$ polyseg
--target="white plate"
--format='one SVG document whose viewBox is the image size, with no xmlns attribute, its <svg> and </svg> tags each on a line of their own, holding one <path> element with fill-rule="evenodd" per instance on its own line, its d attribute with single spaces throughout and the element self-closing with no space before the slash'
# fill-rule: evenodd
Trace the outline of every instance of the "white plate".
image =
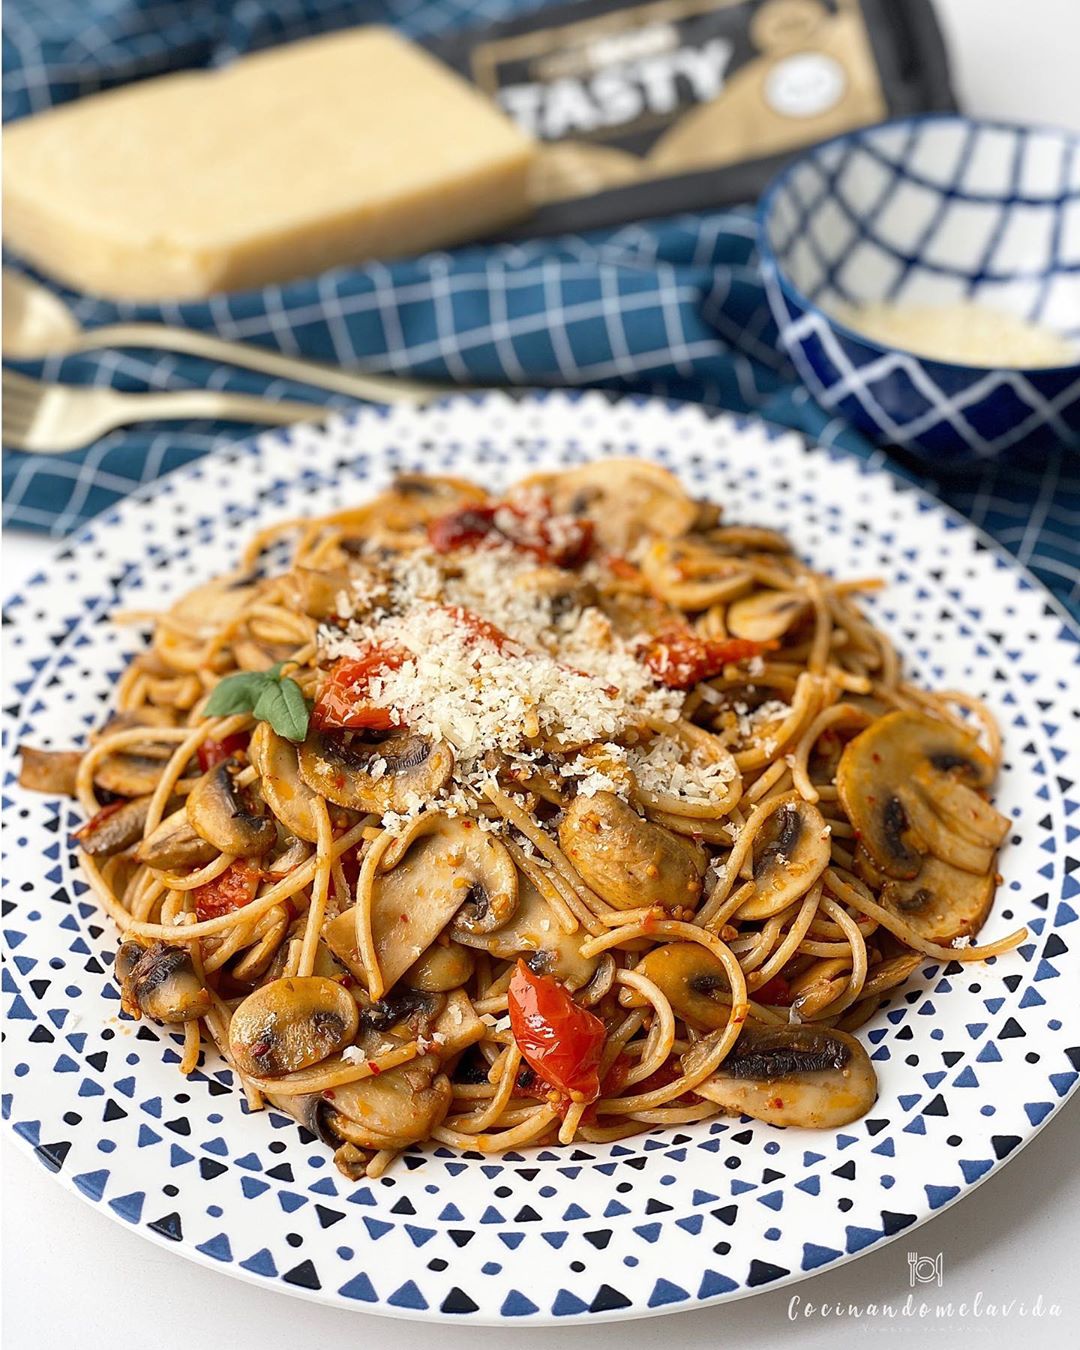
<svg viewBox="0 0 1080 1350">
<path fill-rule="evenodd" d="M 1036 583 L 955 516 L 888 474 L 748 421 L 707 418 L 696 408 L 555 394 L 524 399 L 458 399 L 428 412 L 366 410 L 323 429 L 271 434 L 182 470 L 93 524 L 8 606 L 5 796 L 8 847 L 4 875 L 7 1033 L 4 1116 L 47 1168 L 105 1212 L 188 1258 L 321 1302 L 403 1317 L 539 1324 L 644 1316 L 744 1296 L 848 1259 L 921 1223 L 987 1177 L 1037 1130 L 1076 1086 L 1080 1066 L 1078 977 L 1076 841 L 1076 636 Z M 326 1149 L 273 1110 L 246 1117 L 229 1071 L 213 1060 L 187 1082 L 178 1076 L 175 1036 L 121 1019 L 109 971 L 116 936 L 81 882 L 67 836 L 79 819 L 71 804 L 19 791 L 9 753 L 17 742 L 70 747 L 101 719 L 118 675 L 143 636 L 108 624 L 112 609 L 153 607 L 231 565 L 255 527 L 295 514 L 320 513 L 362 500 L 400 468 L 451 471 L 497 486 L 536 466 L 629 452 L 664 461 L 697 493 L 723 502 L 727 517 L 783 529 L 812 564 L 843 575 L 882 574 L 889 584 L 872 613 L 895 637 L 918 679 L 983 695 L 1003 721 L 1007 763 L 996 802 L 1017 821 L 987 937 L 1027 923 L 1031 941 L 987 966 L 928 965 L 861 1033 L 880 1073 L 881 1097 L 867 1118 L 839 1132 L 810 1132 L 732 1120 L 658 1131 L 618 1144 L 483 1157 L 432 1147 L 412 1151 L 380 1182 L 352 1184 L 335 1172 Z"/>
</svg>

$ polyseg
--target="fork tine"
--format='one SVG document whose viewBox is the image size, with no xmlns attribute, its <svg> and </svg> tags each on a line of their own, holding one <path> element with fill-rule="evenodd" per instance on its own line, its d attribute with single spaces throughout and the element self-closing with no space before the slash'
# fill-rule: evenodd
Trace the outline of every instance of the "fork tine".
<svg viewBox="0 0 1080 1350">
<path fill-rule="evenodd" d="M 4 443 L 15 449 L 22 449 L 27 435 L 39 408 L 46 386 L 37 381 L 5 369 L 0 386 L 2 405 L 0 420 L 0 433 Z"/>
</svg>

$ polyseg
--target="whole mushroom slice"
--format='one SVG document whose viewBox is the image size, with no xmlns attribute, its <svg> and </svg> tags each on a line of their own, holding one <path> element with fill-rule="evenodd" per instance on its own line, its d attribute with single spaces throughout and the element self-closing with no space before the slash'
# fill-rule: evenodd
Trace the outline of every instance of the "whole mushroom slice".
<svg viewBox="0 0 1080 1350">
<path fill-rule="evenodd" d="M 334 1088 L 330 1100 L 319 1097 L 304 1099 L 308 1126 L 332 1145 L 344 1141 L 361 1148 L 399 1150 L 427 1138 L 446 1116 L 453 1096 L 450 1080 L 441 1070 L 438 1055 L 427 1054 L 379 1074 Z"/>
<path fill-rule="evenodd" d="M 277 840 L 277 828 L 272 817 L 257 813 L 249 807 L 247 796 L 235 787 L 234 778 L 241 766 L 237 758 L 231 757 L 205 772 L 188 795 L 186 806 L 188 821 L 197 834 L 222 852 L 239 856 L 258 856 L 272 848 Z"/>
<path fill-rule="evenodd" d="M 257 1077 L 278 1077 L 315 1065 L 351 1043 L 356 1034 L 360 1016 L 353 996 L 335 980 L 314 976 L 281 978 L 258 988 L 237 1007 L 230 1022 L 229 1041 L 234 1060 L 241 1071 Z"/>
<path fill-rule="evenodd" d="M 698 505 L 687 495 L 676 477 L 661 466 L 640 459 L 618 458 L 599 461 L 552 474 L 538 475 L 526 480 L 521 487 L 539 486 L 546 492 L 556 513 L 590 517 L 593 523 L 597 539 L 604 548 L 617 554 L 627 554 L 646 535 L 657 534 L 674 539 L 693 528 L 698 518 Z"/>
<path fill-rule="evenodd" d="M 384 989 L 390 990 L 453 920 L 454 934 L 462 940 L 491 931 L 493 923 L 507 923 L 518 904 L 518 874 L 504 845 L 489 833 L 480 830 L 471 820 L 452 818 L 435 811 L 418 816 L 408 830 L 385 851 L 371 889 L 371 928 Z M 362 982 L 367 980 L 356 945 L 356 912 L 352 907 L 324 926 L 323 937 L 329 947 Z"/>
<path fill-rule="evenodd" d="M 75 796 L 77 773 L 84 754 L 80 751 L 60 751 L 42 750 L 26 745 L 20 745 L 17 752 L 22 760 L 18 784 L 25 789 L 62 796 Z"/>
<path fill-rule="evenodd" d="M 300 839 L 315 842 L 318 836 L 315 813 L 318 796 L 300 776 L 297 747 L 277 734 L 267 722 L 259 722 L 252 734 L 248 747 L 249 760 L 260 775 L 260 791 L 272 814 L 286 826 L 289 831 Z"/>
<path fill-rule="evenodd" d="M 722 961 L 697 942 L 672 942 L 654 948 L 645 954 L 634 968 L 635 972 L 654 982 L 668 999 L 676 1015 L 697 1029 L 714 1030 L 727 1025 L 730 1017 L 730 987 Z M 649 1002 L 636 990 L 625 985 L 619 992 L 619 1004 L 628 1007 L 645 1007 Z"/>
<path fill-rule="evenodd" d="M 134 800 L 114 803 L 102 809 L 75 833 L 74 837 L 83 851 L 91 857 L 111 857 L 142 839 L 151 797 L 147 795 Z"/>
<path fill-rule="evenodd" d="M 772 1124 L 817 1129 L 836 1129 L 860 1117 L 868 1111 L 877 1097 L 877 1077 L 864 1047 L 848 1033 L 814 1024 L 759 1029 L 746 1027 L 718 1071 L 694 1089 L 701 1096 L 718 1104 L 727 1115 L 748 1115 Z"/>
<path fill-rule="evenodd" d="M 96 765 L 93 775 L 94 787 L 114 795 L 129 798 L 152 794 L 156 788 L 170 753 L 174 746 L 168 746 L 166 754 L 162 757 L 146 754 L 121 751 L 107 756 Z"/>
<path fill-rule="evenodd" d="M 755 835 L 752 850 L 752 866 L 755 894 L 740 907 L 737 918 L 751 920 L 767 918 L 783 909 L 806 892 L 827 867 L 831 856 L 831 830 L 818 808 L 802 799 L 797 792 L 778 798 Z"/>
<path fill-rule="evenodd" d="M 965 871 L 980 874 L 992 871 L 994 851 L 1009 829 L 1008 819 L 990 807 L 981 794 L 992 783 L 995 767 L 975 739 L 954 726 L 916 712 L 896 711 L 878 719 L 847 744 L 840 760 L 836 782 L 842 805 L 871 861 L 884 875 L 900 881 L 917 878 L 928 854 Z"/>
<path fill-rule="evenodd" d="M 475 966 L 475 959 L 470 951 L 454 942 L 444 946 L 436 943 L 420 956 L 405 973 L 404 982 L 412 988 L 428 992 L 443 992 L 456 989 L 464 985 L 472 976 Z"/>
<path fill-rule="evenodd" d="M 559 841 L 563 851 L 590 888 L 617 909 L 659 905 L 669 908 L 695 907 L 700 900 L 707 861 L 703 850 L 691 840 L 641 817 L 616 794 L 600 791 L 591 797 L 578 796 L 569 804 L 559 825 Z"/>
<path fill-rule="evenodd" d="M 164 819 L 158 826 L 138 847 L 135 854 L 137 860 L 157 870 L 174 870 L 178 868 L 199 866 L 212 861 L 219 855 L 219 849 L 195 832 L 187 819 L 184 810 Z"/>
<path fill-rule="evenodd" d="M 657 539 L 649 548 L 642 562 L 642 572 L 652 594 L 684 611 L 702 611 L 715 604 L 730 602 L 749 592 L 753 585 L 753 577 L 741 559 L 719 554 L 701 542 L 690 538 L 677 540 Z"/>
<path fill-rule="evenodd" d="M 976 875 L 930 855 L 923 858 L 919 871 L 914 878 L 897 879 L 890 877 L 877 868 L 867 851 L 861 847 L 855 853 L 856 871 L 865 881 L 876 889 L 879 903 L 902 920 L 922 939 L 943 945 L 978 934 L 992 907 L 996 884 L 993 874 Z"/>
<path fill-rule="evenodd" d="M 179 1023 L 200 1018 L 210 1011 L 211 998 L 195 971 L 189 951 L 158 942 L 147 948 L 128 940 L 117 951 L 114 972 L 121 988 L 121 1005 L 124 1011 L 136 1019 L 143 1014 L 161 1023 Z"/>
<path fill-rule="evenodd" d="M 735 600 L 726 611 L 725 620 L 729 633 L 735 637 L 765 642 L 780 639 L 798 624 L 810 611 L 810 603 L 806 596 L 794 591 L 764 589 Z"/>
<path fill-rule="evenodd" d="M 499 930 L 486 934 L 463 931 L 455 935 L 458 942 L 502 959 L 512 960 L 522 955 L 538 973 L 551 974 L 563 982 L 573 993 L 582 989 L 592 981 L 599 968 L 599 959 L 581 956 L 580 947 L 589 935 L 581 931 L 568 933 L 560 926 L 538 888 L 526 876 L 519 876 L 518 907 L 512 919 Z"/>
<path fill-rule="evenodd" d="M 414 799 L 432 799 L 451 777 L 454 760 L 449 746 L 404 729 L 378 740 L 366 739 L 348 731 L 313 730 L 299 750 L 299 771 L 302 779 L 311 789 L 338 805 L 362 812 L 406 812 Z"/>
</svg>

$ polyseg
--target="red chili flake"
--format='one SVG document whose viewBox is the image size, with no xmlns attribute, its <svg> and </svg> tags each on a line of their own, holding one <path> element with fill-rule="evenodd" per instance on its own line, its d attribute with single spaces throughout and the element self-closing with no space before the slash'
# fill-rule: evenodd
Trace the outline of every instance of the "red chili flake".
<svg viewBox="0 0 1080 1350">
<path fill-rule="evenodd" d="M 618 555 L 608 555 L 602 560 L 613 574 L 621 579 L 631 581 L 639 581 L 641 577 L 640 569 L 625 558 Z"/>
<path fill-rule="evenodd" d="M 265 1056 L 270 1052 L 271 1046 L 270 1042 L 266 1041 L 259 1041 L 252 1049 L 252 1055 L 256 1058 L 261 1058 Z"/>
<path fill-rule="evenodd" d="M 335 1100 L 335 1094 L 333 1090 L 329 1089 L 322 1091 L 322 1098 L 330 1101 Z"/>
<path fill-rule="evenodd" d="M 382 1071 L 376 1062 L 372 1060 L 367 1061 L 367 1065 L 373 1076 L 378 1076 Z"/>
</svg>

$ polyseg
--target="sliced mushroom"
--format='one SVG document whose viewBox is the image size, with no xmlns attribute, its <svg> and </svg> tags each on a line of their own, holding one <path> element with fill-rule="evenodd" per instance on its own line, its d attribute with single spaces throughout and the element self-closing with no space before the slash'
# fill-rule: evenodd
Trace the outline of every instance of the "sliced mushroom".
<svg viewBox="0 0 1080 1350">
<path fill-rule="evenodd" d="M 720 1105 L 726 1114 L 751 1116 L 771 1124 L 821 1129 L 836 1129 L 864 1115 L 877 1097 L 877 1078 L 863 1045 L 847 1033 L 815 1024 L 744 1029 L 719 1071 L 694 1089 L 698 1094 Z"/>
<path fill-rule="evenodd" d="M 296 643 L 271 643 L 258 641 L 250 637 L 238 636 L 231 644 L 232 655 L 239 669 L 243 671 L 265 671 L 290 659 L 296 651 Z"/>
<path fill-rule="evenodd" d="M 973 738 L 955 726 L 918 713 L 898 711 L 880 717 L 846 745 L 836 775 L 840 800 L 858 836 L 857 871 L 879 891 L 881 903 L 906 921 L 923 937 L 942 943 L 977 933 L 989 911 L 995 887 L 995 854 L 1010 825 L 981 795 L 993 780 L 993 763 Z"/>
<path fill-rule="evenodd" d="M 256 813 L 249 808 L 245 795 L 239 792 L 234 785 L 234 777 L 241 767 L 237 759 L 231 757 L 205 772 L 188 795 L 186 806 L 188 821 L 197 834 L 224 853 L 240 856 L 257 856 L 271 849 L 277 840 L 277 829 L 272 817 Z"/>
<path fill-rule="evenodd" d="M 151 794 L 156 788 L 168 758 L 122 751 L 105 757 L 95 767 L 93 777 L 95 787 L 113 795 L 130 798 Z"/>
<path fill-rule="evenodd" d="M 549 906 L 536 886 L 526 876 L 519 876 L 518 907 L 511 921 L 498 930 L 488 934 L 461 933 L 456 936 L 459 942 L 508 961 L 522 955 L 535 971 L 556 976 L 573 992 L 589 984 L 597 972 L 598 958 L 583 958 L 579 948 L 589 935 L 581 930 L 568 934 L 557 922 Z"/>
<path fill-rule="evenodd" d="M 85 853 L 92 857 L 110 857 L 131 846 L 142 838 L 151 797 L 147 795 L 131 801 L 117 802 L 105 807 L 90 819 L 74 836 Z"/>
<path fill-rule="evenodd" d="M 577 796 L 569 805 L 559 826 L 559 845 L 591 889 L 616 908 L 625 909 L 661 904 L 667 908 L 695 907 L 699 901 L 707 863 L 704 852 L 697 844 L 641 817 L 614 793 L 600 792 L 591 797 Z"/>
<path fill-rule="evenodd" d="M 755 894 L 740 907 L 737 918 L 750 920 L 766 918 L 780 911 L 808 890 L 827 867 L 831 856 L 831 830 L 818 808 L 802 799 L 797 792 L 778 798 L 755 835 L 752 852 Z"/>
<path fill-rule="evenodd" d="M 318 836 L 315 813 L 317 795 L 300 776 L 297 747 L 277 734 L 267 722 L 260 722 L 252 734 L 248 747 L 249 760 L 260 775 L 260 790 L 271 812 L 294 836 L 314 843 Z"/>
<path fill-rule="evenodd" d="M 357 1032 L 359 1016 L 354 997 L 335 980 L 314 976 L 281 978 L 258 988 L 237 1007 L 230 1022 L 229 1039 L 233 1057 L 241 1071 L 259 1077 L 278 1077 L 316 1064 L 350 1044 Z"/>
<path fill-rule="evenodd" d="M 763 589 L 734 601 L 727 609 L 725 619 L 729 633 L 736 637 L 765 642 L 780 639 L 799 623 L 810 611 L 810 603 L 805 596 L 793 591 Z"/>
<path fill-rule="evenodd" d="M 19 745 L 17 753 L 21 756 L 20 786 L 29 790 L 57 795 L 75 796 L 77 773 L 84 754 L 80 751 L 61 751 L 39 750 L 27 745 Z"/>
<path fill-rule="evenodd" d="M 753 578 L 741 559 L 720 555 L 706 545 L 692 539 L 670 541 L 661 539 L 651 545 L 642 562 L 642 573 L 653 594 L 684 611 L 702 611 L 713 605 L 732 601 L 747 593 L 753 587 Z"/>
<path fill-rule="evenodd" d="M 503 844 L 470 821 L 431 812 L 417 818 L 407 832 L 385 852 L 372 887 L 371 924 L 376 953 L 385 988 L 389 990 L 428 949 L 446 926 L 455 920 L 454 935 L 468 943 L 473 935 L 488 933 L 495 922 L 505 924 L 517 907 L 518 875 Z M 362 982 L 366 978 L 356 945 L 355 910 L 350 908 L 323 928 L 324 940 Z"/>
<path fill-rule="evenodd" d="M 439 994 L 425 991 L 400 984 L 394 991 L 364 1008 L 360 1014 L 360 1031 L 386 1032 L 404 1024 L 412 1035 L 427 1033 L 442 1010 L 444 1001 Z"/>
<path fill-rule="evenodd" d="M 362 812 L 406 812 L 411 799 L 433 799 L 450 778 L 454 761 L 448 745 L 402 729 L 379 740 L 363 739 L 353 733 L 319 730 L 313 731 L 299 750 L 299 772 L 306 785 L 335 804 Z"/>
<path fill-rule="evenodd" d="M 630 552 L 643 536 L 654 533 L 673 539 L 692 529 L 698 519 L 698 505 L 687 496 L 677 478 L 659 465 L 635 458 L 604 459 L 554 474 L 539 475 L 526 480 L 522 487 L 539 486 L 547 493 L 555 511 L 561 514 L 586 515 L 593 521 L 597 538 L 606 550 L 619 554 Z"/>
<path fill-rule="evenodd" d="M 923 859 L 918 873 L 914 878 L 900 879 L 889 877 L 876 866 L 865 849 L 860 847 L 855 854 L 856 872 L 875 889 L 880 904 L 901 919 L 925 940 L 946 945 L 960 938 L 974 936 L 981 928 L 991 908 L 995 891 L 995 877 L 989 873 L 979 876 L 929 855 Z"/>
<path fill-rule="evenodd" d="M 344 594 L 348 598 L 352 585 L 352 576 L 345 567 L 322 570 L 296 566 L 282 578 L 284 601 L 287 607 L 321 621 L 337 614 L 340 608 L 340 597 Z"/>
<path fill-rule="evenodd" d="M 183 948 L 169 946 L 159 942 L 146 949 L 129 940 L 118 951 L 114 970 L 121 987 L 121 1005 L 124 1011 L 137 1019 L 142 1014 L 162 1023 L 178 1023 L 203 1017 L 210 1010 L 211 998 L 195 971 L 189 952 Z"/>
<path fill-rule="evenodd" d="M 990 808 L 979 792 L 991 786 L 994 765 L 973 738 L 951 725 L 914 712 L 895 711 L 879 719 L 848 743 L 840 760 L 837 785 L 842 804 L 872 860 L 883 873 L 898 880 L 917 877 L 927 852 L 968 871 L 988 871 L 993 852 L 1009 830 L 1009 820 Z"/>
<path fill-rule="evenodd" d="M 399 1150 L 428 1137 L 447 1115 L 453 1095 L 449 1078 L 440 1071 L 440 1058 L 433 1054 L 428 1054 L 377 1075 L 334 1088 L 328 1099 L 316 1099 L 310 1104 L 311 1119 L 318 1133 L 330 1142 L 345 1141 L 361 1148 Z"/>
<path fill-rule="evenodd" d="M 180 811 L 164 820 L 139 846 L 135 855 L 136 859 L 157 870 L 171 870 L 202 865 L 212 861 L 220 854 L 218 848 L 197 834 L 188 821 L 185 812 Z"/>
<path fill-rule="evenodd" d="M 904 982 L 926 958 L 920 952 L 907 952 L 884 960 L 871 968 L 860 994 L 860 1001 L 881 996 Z"/>
<path fill-rule="evenodd" d="M 444 946 L 435 943 L 405 972 L 404 982 L 415 989 L 430 992 L 444 992 L 463 986 L 471 977 L 476 964 L 472 952 L 453 942 Z"/>
<path fill-rule="evenodd" d="M 579 611 L 596 603 L 598 595 L 595 585 L 575 572 L 564 568 L 552 566 L 541 566 L 518 574 L 512 581 L 514 590 L 541 598 L 548 603 L 551 621 L 556 624 Z"/>
<path fill-rule="evenodd" d="M 672 942 L 650 949 L 634 968 L 636 972 L 654 982 L 667 997 L 676 1015 L 696 1028 L 710 1030 L 726 1026 L 730 1016 L 730 987 L 722 962 L 702 945 L 695 942 Z M 646 1007 L 648 1002 L 636 989 L 622 987 L 619 992 L 619 1004 L 628 1007 Z"/>
</svg>

